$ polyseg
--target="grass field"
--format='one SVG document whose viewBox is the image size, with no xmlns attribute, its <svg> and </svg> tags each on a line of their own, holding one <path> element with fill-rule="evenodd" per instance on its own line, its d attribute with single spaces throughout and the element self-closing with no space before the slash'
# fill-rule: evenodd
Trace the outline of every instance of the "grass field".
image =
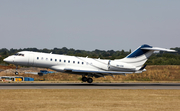
<svg viewBox="0 0 180 111">
<path fill-rule="evenodd" d="M 30 111 L 85 111 L 121 111 L 119 110 L 128 111 L 176 111 L 180 110 L 179 103 L 180 105 L 180 90 L 106 90 L 84 89 L 31 89 L 27 90 L 25 89 L 17 90 L 11 89 L 13 90 L 0 90 L 0 110 L 3 111 L 25 111 L 23 110 Z"/>
</svg>

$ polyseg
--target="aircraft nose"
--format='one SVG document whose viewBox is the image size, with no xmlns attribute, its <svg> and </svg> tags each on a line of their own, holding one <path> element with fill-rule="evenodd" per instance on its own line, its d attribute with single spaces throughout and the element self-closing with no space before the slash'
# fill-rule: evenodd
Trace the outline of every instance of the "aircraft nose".
<svg viewBox="0 0 180 111">
<path fill-rule="evenodd" d="M 3 60 L 4 61 L 9 63 L 13 62 L 12 58 L 8 57 Z"/>
</svg>

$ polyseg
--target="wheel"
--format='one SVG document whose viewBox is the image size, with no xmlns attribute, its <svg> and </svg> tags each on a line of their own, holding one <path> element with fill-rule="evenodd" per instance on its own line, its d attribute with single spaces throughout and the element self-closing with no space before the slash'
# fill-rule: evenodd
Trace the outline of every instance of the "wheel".
<svg viewBox="0 0 180 111">
<path fill-rule="evenodd" d="M 18 72 L 16 70 L 15 75 L 18 75 Z"/>
<path fill-rule="evenodd" d="M 82 77 L 82 81 L 85 82 L 87 81 L 87 78 L 86 77 Z"/>
<path fill-rule="evenodd" d="M 88 78 L 87 81 L 88 83 L 92 83 L 93 81 L 93 79 L 92 78 Z"/>
</svg>

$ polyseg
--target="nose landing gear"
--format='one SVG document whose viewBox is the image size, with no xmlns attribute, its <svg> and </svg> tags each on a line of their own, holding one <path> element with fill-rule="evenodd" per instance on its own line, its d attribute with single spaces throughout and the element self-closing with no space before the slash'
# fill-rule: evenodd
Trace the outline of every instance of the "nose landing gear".
<svg viewBox="0 0 180 111">
<path fill-rule="evenodd" d="M 18 75 L 19 74 L 17 70 L 18 69 L 18 65 L 17 64 L 16 69 L 15 75 Z"/>
<path fill-rule="evenodd" d="M 15 75 L 18 75 L 20 73 L 16 72 L 15 71 Z"/>
</svg>

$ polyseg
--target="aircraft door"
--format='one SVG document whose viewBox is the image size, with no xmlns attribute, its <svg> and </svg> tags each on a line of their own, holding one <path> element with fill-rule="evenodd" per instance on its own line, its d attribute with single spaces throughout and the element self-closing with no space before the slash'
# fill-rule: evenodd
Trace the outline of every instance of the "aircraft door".
<svg viewBox="0 0 180 111">
<path fill-rule="evenodd" d="M 34 64 L 34 54 L 29 54 L 29 58 L 28 65 L 33 66 Z"/>
</svg>

